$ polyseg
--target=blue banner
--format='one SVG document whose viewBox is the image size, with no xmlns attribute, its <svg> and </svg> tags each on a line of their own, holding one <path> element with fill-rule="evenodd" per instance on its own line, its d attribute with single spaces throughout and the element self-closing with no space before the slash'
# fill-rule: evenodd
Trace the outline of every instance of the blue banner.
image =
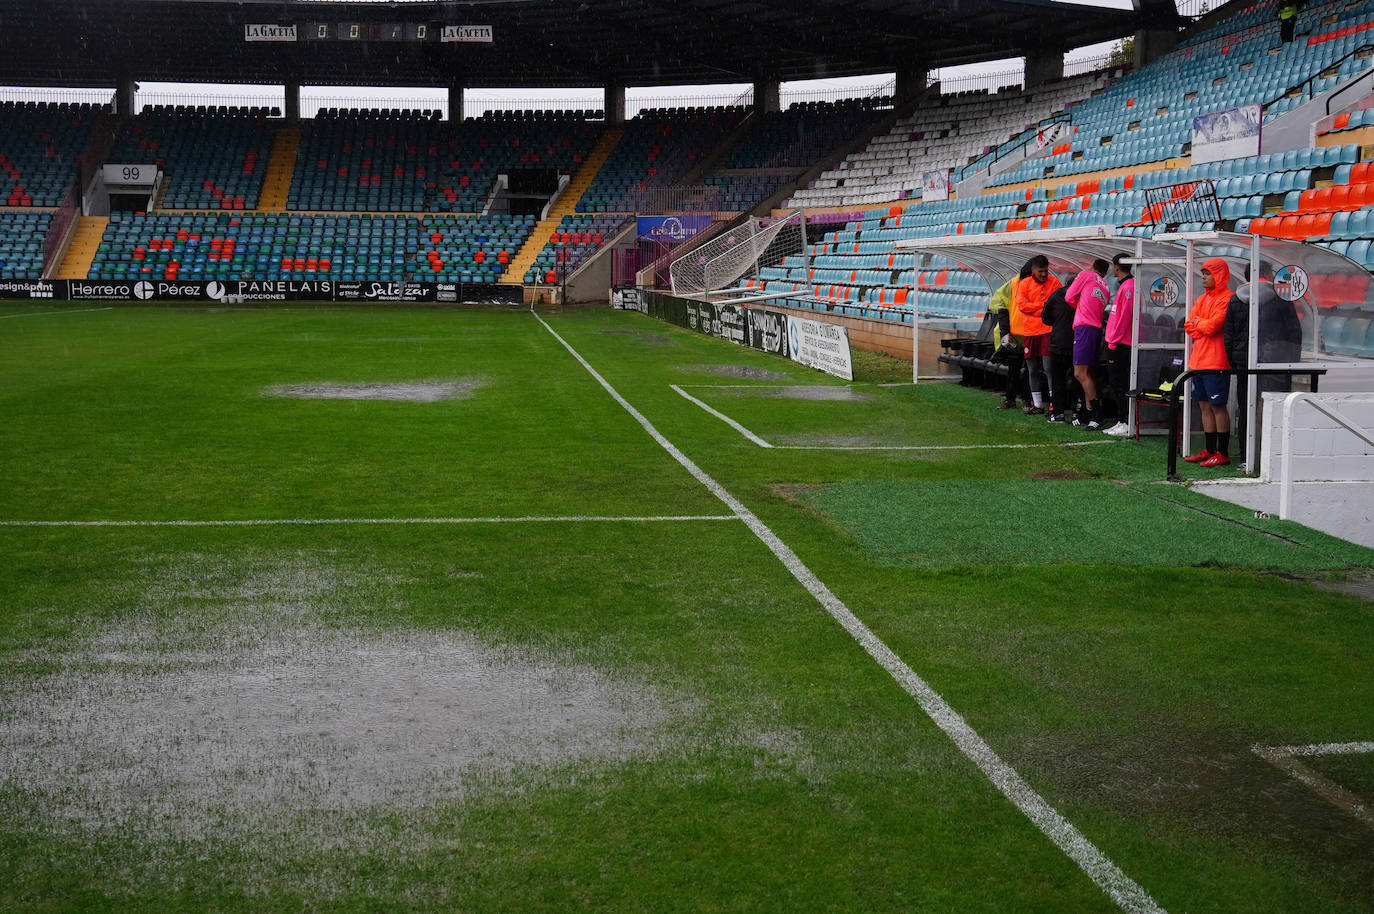
<svg viewBox="0 0 1374 914">
<path fill-rule="evenodd" d="M 691 238 L 711 225 L 713 219 L 709 214 L 684 214 L 673 216 L 637 216 L 637 238 L 641 241 L 665 241 L 677 243 Z"/>
</svg>

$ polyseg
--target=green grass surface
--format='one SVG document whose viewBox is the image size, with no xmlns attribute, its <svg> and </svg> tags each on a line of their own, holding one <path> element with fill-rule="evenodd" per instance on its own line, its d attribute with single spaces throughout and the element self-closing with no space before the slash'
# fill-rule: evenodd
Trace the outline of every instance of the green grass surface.
<svg viewBox="0 0 1374 914">
<path fill-rule="evenodd" d="M 529 313 L 351 310 L 198 313 L 138 308 L 49 315 L 11 305 L 0 322 L 0 521 L 468 520 L 473 522 L 206 526 L 0 526 L 0 911 L 1113 911 L 1115 904 L 1005 798 L 739 520 L 611 520 L 729 514 Z M 759 517 L 866 625 L 949 702 L 1042 796 L 1168 911 L 1374 911 L 1374 830 L 1252 753 L 1253 746 L 1374 740 L 1374 614 L 1369 603 L 1311 583 L 1372 573 L 1370 551 L 1161 482 L 1164 456 L 1157 441 L 1065 446 L 1102 437 L 993 410 L 993 395 L 943 384 L 890 387 L 902 364 L 865 357 L 854 385 L 633 314 L 600 311 L 549 316 L 548 323 L 676 447 Z M 432 403 L 284 398 L 271 393 L 280 384 L 392 384 L 455 381 L 467 395 Z M 1371 800 L 1370 756 L 1313 758 L 1312 769 Z M 763 449 L 670 388 L 686 391 L 783 448 Z M 851 388 L 858 400 L 778 397 L 778 386 Z M 1016 444 L 1018 448 L 834 450 L 839 442 L 907 446 Z"/>
</svg>

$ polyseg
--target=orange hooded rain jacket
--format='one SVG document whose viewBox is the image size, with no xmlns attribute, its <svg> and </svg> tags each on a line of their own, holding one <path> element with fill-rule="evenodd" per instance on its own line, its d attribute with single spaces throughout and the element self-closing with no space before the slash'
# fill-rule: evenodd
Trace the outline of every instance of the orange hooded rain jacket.
<svg viewBox="0 0 1374 914">
<path fill-rule="evenodd" d="M 1224 260 L 1216 257 L 1203 262 L 1202 269 L 1212 274 L 1215 282 L 1212 290 L 1203 292 L 1195 301 L 1184 324 L 1185 333 L 1193 340 L 1189 365 L 1189 369 L 1225 369 L 1231 367 L 1225 351 L 1223 336 L 1223 328 L 1227 306 L 1232 294 L 1228 286 L 1230 279 L 1229 268 Z"/>
</svg>

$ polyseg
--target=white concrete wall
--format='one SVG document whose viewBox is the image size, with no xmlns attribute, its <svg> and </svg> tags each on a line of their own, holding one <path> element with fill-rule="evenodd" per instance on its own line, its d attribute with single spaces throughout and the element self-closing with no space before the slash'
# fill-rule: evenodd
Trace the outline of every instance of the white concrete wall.
<svg viewBox="0 0 1374 914">
<path fill-rule="evenodd" d="M 1294 426 L 1292 471 L 1294 481 L 1374 481 L 1374 447 L 1310 404 L 1297 402 L 1292 412 Z M 1260 478 L 1266 481 L 1281 482 L 1285 402 L 1290 395 L 1285 393 L 1265 393 L 1263 407 L 1265 436 L 1260 465 Z M 1316 397 L 1329 408 L 1346 417 L 1374 437 L 1374 393 L 1341 393 L 1303 394 L 1302 397 Z"/>
</svg>

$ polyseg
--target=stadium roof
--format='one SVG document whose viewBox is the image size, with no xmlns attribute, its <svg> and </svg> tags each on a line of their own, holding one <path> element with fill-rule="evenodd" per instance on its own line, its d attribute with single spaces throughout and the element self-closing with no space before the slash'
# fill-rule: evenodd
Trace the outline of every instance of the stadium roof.
<svg viewBox="0 0 1374 914">
<path fill-rule="evenodd" d="M 121 77 L 165 81 L 492 87 L 643 86 L 806 79 L 922 69 L 1016 56 L 1041 49 L 1062 50 L 1121 37 L 1136 30 L 1137 12 L 1034 0 L 476 0 L 456 2 L 339 2 L 308 0 L 28 0 L 8 4 L 0 37 L 0 82 L 18 85 L 113 86 Z M 307 40 L 305 23 L 360 24 L 427 24 L 426 41 Z M 491 25 L 490 43 L 440 42 L 434 33 L 442 25 Z M 245 41 L 246 24 L 297 24 L 296 41 Z"/>
</svg>

